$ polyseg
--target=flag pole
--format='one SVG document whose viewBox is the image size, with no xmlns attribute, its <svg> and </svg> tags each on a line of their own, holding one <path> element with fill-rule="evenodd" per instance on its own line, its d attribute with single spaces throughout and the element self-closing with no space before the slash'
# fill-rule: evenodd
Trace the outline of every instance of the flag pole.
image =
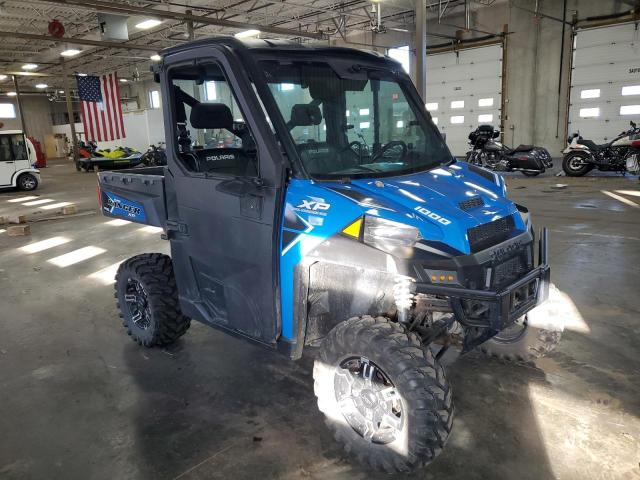
<svg viewBox="0 0 640 480">
<path fill-rule="evenodd" d="M 67 67 L 63 56 L 60 58 L 62 70 L 66 102 L 67 110 L 71 132 L 72 140 L 72 154 L 74 163 L 77 163 L 78 159 L 78 144 L 72 105 L 71 95 L 71 91 L 69 83 L 69 77 Z"/>
</svg>

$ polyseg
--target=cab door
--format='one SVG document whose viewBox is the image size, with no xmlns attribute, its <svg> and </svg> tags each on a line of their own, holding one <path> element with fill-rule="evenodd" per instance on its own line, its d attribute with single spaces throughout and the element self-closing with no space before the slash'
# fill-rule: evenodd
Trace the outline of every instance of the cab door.
<svg viewBox="0 0 640 480">
<path fill-rule="evenodd" d="M 12 148 L 11 135 L 0 135 L 0 186 L 7 186 L 12 184 L 12 179 L 16 170 L 16 162 Z"/>
<path fill-rule="evenodd" d="M 224 54 L 209 46 L 167 55 L 161 74 L 165 117 L 168 165 L 166 184 L 169 221 L 167 227 L 182 309 L 187 316 L 273 346 L 280 333 L 278 271 L 279 218 L 282 201 L 282 156 L 243 65 L 228 53 Z"/>
</svg>

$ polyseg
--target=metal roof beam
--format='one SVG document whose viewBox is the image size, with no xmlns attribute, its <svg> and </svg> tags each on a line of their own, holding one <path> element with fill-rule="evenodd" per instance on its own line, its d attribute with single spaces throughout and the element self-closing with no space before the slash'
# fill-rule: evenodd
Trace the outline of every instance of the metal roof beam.
<svg viewBox="0 0 640 480">
<path fill-rule="evenodd" d="M 304 37 L 318 39 L 322 39 L 325 37 L 320 33 L 299 31 L 257 24 L 218 19 L 205 16 L 141 7 L 97 0 L 44 0 L 50 3 L 94 9 L 98 11 L 116 13 L 141 15 L 168 19 L 185 22 L 193 22 L 219 26 L 244 30 L 251 29 L 257 29 L 263 32 L 292 37 Z"/>
</svg>

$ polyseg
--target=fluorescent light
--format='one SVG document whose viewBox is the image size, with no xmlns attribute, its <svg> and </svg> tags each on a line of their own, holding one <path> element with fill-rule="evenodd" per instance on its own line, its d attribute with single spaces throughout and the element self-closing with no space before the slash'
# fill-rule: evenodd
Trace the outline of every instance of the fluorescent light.
<svg viewBox="0 0 640 480">
<path fill-rule="evenodd" d="M 24 64 L 21 68 L 24 70 L 34 70 L 38 68 L 38 66 L 37 64 L 29 63 L 28 64 Z"/>
<path fill-rule="evenodd" d="M 106 250 L 95 246 L 86 246 L 88 247 L 81 248 L 60 256 L 49 259 L 48 262 L 62 268 L 81 262 L 106 252 Z"/>
<path fill-rule="evenodd" d="M 621 93 L 623 96 L 634 95 L 640 95 L 640 85 L 634 85 L 630 86 L 623 86 L 622 89 Z"/>
<path fill-rule="evenodd" d="M 48 88 L 48 85 L 43 83 L 39 84 L 36 84 L 35 87 L 39 89 L 44 89 Z"/>
<path fill-rule="evenodd" d="M 597 107 L 593 107 L 595 108 L 581 108 L 579 111 L 579 116 L 583 118 L 589 118 L 598 117 L 600 113 L 600 109 Z"/>
<path fill-rule="evenodd" d="M 60 55 L 64 57 L 71 57 L 79 54 L 81 51 L 77 49 L 68 49 L 61 52 Z"/>
<path fill-rule="evenodd" d="M 62 94 L 66 92 L 63 90 L 58 90 L 58 93 Z"/>
<path fill-rule="evenodd" d="M 155 19 L 147 19 L 135 25 L 136 28 L 145 30 L 148 29 L 155 27 L 161 24 L 163 22 L 162 21 Z"/>
<path fill-rule="evenodd" d="M 85 73 L 76 73 L 76 76 L 85 77 L 88 75 Z"/>
<path fill-rule="evenodd" d="M 261 32 L 262 31 L 254 29 L 250 29 L 248 30 L 236 33 L 234 36 L 239 39 L 245 38 L 254 37 L 258 36 Z"/>
<path fill-rule="evenodd" d="M 157 54 L 154 54 L 150 56 L 150 59 L 157 62 L 161 60 L 161 56 Z"/>
<path fill-rule="evenodd" d="M 119 81 L 123 83 L 129 82 L 128 81 L 128 80 L 124 78 L 120 78 Z"/>
<path fill-rule="evenodd" d="M 69 238 L 63 237 L 57 236 L 59 237 L 53 237 L 46 240 L 41 241 L 29 244 L 20 248 L 21 251 L 30 254 L 41 252 L 41 251 L 65 244 L 71 241 Z"/>
<path fill-rule="evenodd" d="M 1 74 L 0 75 L 0 81 L 7 79 L 7 75 Z"/>
<path fill-rule="evenodd" d="M 12 91 L 6 93 L 8 94 L 6 95 L 11 96 L 16 96 L 17 94 L 16 92 Z"/>
<path fill-rule="evenodd" d="M 619 111 L 620 115 L 639 115 L 640 113 L 640 105 L 623 105 L 625 106 L 621 106 Z"/>
</svg>

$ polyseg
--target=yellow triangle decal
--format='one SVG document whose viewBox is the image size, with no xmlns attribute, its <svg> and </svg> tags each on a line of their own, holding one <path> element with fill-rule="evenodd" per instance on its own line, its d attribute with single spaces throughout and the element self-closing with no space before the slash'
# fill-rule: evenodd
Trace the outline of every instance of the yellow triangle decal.
<svg viewBox="0 0 640 480">
<path fill-rule="evenodd" d="M 343 233 L 350 236 L 355 238 L 359 238 L 360 236 L 361 227 L 362 223 L 362 219 L 360 218 L 342 230 Z"/>
</svg>

